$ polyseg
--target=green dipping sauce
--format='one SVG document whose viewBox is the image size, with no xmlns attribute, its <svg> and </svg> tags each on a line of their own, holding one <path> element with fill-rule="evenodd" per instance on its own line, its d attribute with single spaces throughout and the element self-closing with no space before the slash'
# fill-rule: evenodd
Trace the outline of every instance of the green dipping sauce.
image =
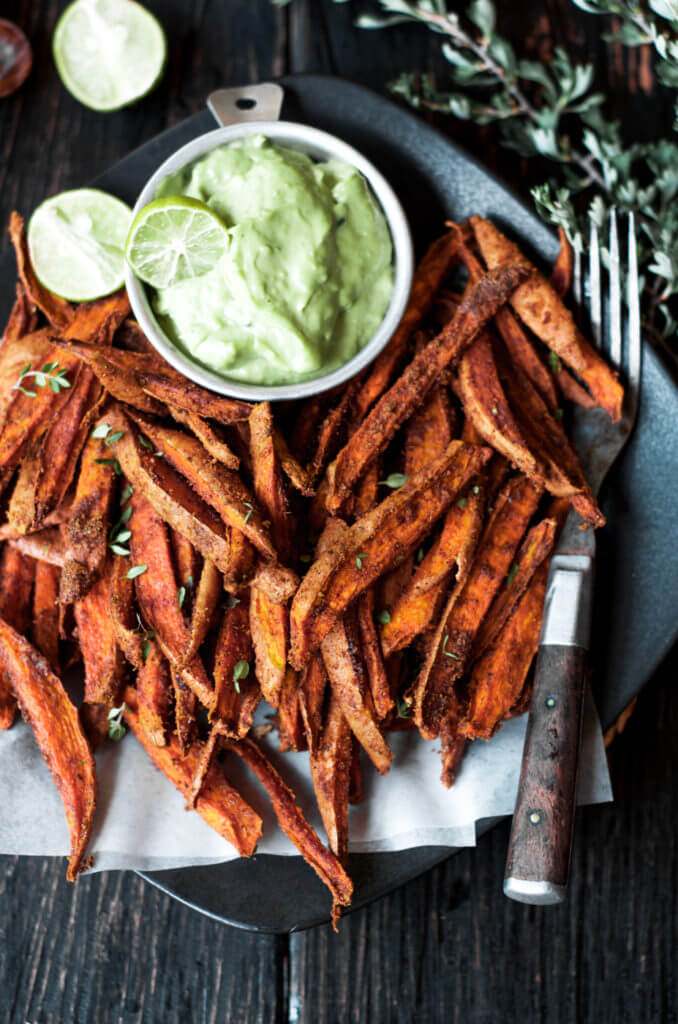
<svg viewBox="0 0 678 1024">
<path fill-rule="evenodd" d="M 231 379 L 251 384 L 278 385 L 303 381 L 342 366 L 368 342 L 380 325 L 390 301 L 393 286 L 392 245 L 386 220 L 365 179 L 355 167 L 339 161 L 317 163 L 303 153 L 274 145 L 264 137 L 257 136 L 219 147 L 160 184 L 156 197 L 184 195 L 206 202 L 221 218 L 229 230 L 229 249 L 209 274 L 154 291 L 154 310 L 170 339 L 197 362 Z"/>
</svg>

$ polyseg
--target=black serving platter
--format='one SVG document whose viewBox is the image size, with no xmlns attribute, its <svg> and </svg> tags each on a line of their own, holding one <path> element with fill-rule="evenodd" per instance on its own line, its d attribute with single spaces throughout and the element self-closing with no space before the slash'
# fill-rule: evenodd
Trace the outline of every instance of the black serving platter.
<svg viewBox="0 0 678 1024">
<path fill-rule="evenodd" d="M 595 696 L 604 727 L 610 725 L 645 684 L 678 635 L 678 435 L 678 391 L 670 371 L 654 349 L 645 348 L 639 414 L 634 435 L 608 480 L 601 500 L 609 524 L 600 532 L 592 659 Z M 408 215 L 418 253 L 440 232 L 446 216 L 459 220 L 473 213 L 489 216 L 518 240 L 546 268 L 556 256 L 557 244 L 551 232 L 515 194 L 467 154 L 421 120 L 382 97 L 350 82 L 327 76 L 304 75 L 280 79 L 286 93 L 282 117 L 330 131 L 359 149 L 385 174 L 399 196 Z M 290 932 L 328 921 L 330 906 L 327 890 L 300 857 L 262 855 L 218 865 L 145 873 L 143 877 L 180 900 L 213 917 L 242 928 L 265 932 Z M 126 157 L 92 183 L 131 203 L 159 164 L 183 144 L 216 126 L 207 109 L 156 137 Z M 444 860 L 454 851 L 445 847 L 423 847 L 397 852 L 351 855 L 349 868 L 357 886 L 354 909 L 385 894 Z M 14 292 L 15 270 L 11 253 L 0 259 L 0 323 L 7 317 Z"/>
</svg>

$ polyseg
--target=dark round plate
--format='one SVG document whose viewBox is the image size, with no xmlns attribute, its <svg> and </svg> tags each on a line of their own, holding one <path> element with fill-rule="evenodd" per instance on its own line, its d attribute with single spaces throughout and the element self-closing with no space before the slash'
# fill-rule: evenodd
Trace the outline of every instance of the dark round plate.
<svg viewBox="0 0 678 1024">
<path fill-rule="evenodd" d="M 635 434 L 609 478 L 601 501 L 609 523 L 600 533 L 592 657 L 595 695 L 604 726 L 609 725 L 645 684 L 678 635 L 678 549 L 674 536 L 678 515 L 678 431 L 678 389 L 655 349 L 645 348 L 639 414 Z M 386 175 L 405 206 L 419 253 L 439 233 L 446 216 L 459 220 L 473 213 L 489 216 L 507 229 L 546 268 L 555 257 L 558 245 L 550 231 L 513 192 L 461 150 L 412 114 L 364 88 L 336 78 L 308 75 L 281 79 L 286 95 L 282 116 L 330 131 L 361 150 Z M 330 908 L 328 892 L 301 858 L 263 855 L 220 865 L 147 873 L 142 876 L 173 896 L 207 914 L 238 927 L 267 932 L 288 932 L 328 921 Z M 183 144 L 215 126 L 207 110 L 154 138 L 91 183 L 114 193 L 131 204 L 149 176 L 164 159 Z M 357 885 L 354 909 L 382 895 L 438 864 L 454 851 L 444 847 L 423 847 L 399 852 L 351 855 L 350 871 Z M 14 291 L 13 257 L 9 254 L 0 261 L 0 317 L 8 314 Z"/>
</svg>

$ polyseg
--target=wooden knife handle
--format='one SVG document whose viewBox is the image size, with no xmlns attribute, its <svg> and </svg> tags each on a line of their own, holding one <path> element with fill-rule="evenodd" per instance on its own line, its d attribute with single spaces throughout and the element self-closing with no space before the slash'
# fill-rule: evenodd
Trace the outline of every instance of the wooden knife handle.
<svg viewBox="0 0 678 1024">
<path fill-rule="evenodd" d="M 561 903 L 566 896 L 576 800 L 577 768 L 581 730 L 586 652 L 582 646 L 548 644 L 539 648 L 517 800 L 513 818 L 504 884 L 504 894 L 521 902 L 539 904 Z"/>
</svg>

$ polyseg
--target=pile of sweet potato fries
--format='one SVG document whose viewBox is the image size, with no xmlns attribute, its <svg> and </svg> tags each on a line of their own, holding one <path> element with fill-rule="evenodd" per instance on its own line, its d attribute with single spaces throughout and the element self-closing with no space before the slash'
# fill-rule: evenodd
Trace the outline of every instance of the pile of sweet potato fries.
<svg viewBox="0 0 678 1024">
<path fill-rule="evenodd" d="M 263 785 L 285 832 L 333 893 L 335 921 L 353 894 L 346 868 L 349 804 L 362 798 L 362 750 L 379 774 L 390 771 L 389 732 L 415 727 L 426 740 L 441 738 L 444 784 L 451 785 L 469 739 L 489 738 L 504 720 L 525 709 L 529 696 L 529 671 L 537 646 L 549 558 L 570 503 L 594 527 L 604 522 L 563 428 L 562 399 L 602 406 L 614 420 L 620 416 L 623 391 L 615 376 L 581 335 L 561 298 L 570 283 L 572 255 L 565 239 L 549 282 L 491 222 L 475 217 L 434 241 L 417 269 L 408 308 L 395 335 L 370 369 L 335 392 L 273 409 L 215 395 L 184 379 L 153 350 L 134 321 L 124 292 L 76 307 L 44 290 L 32 271 L 21 219 L 16 213 L 9 225 L 19 269 L 16 300 L 0 348 L 0 475 L 3 505 L 0 558 L 0 727 L 8 729 L 19 706 L 59 787 L 71 833 L 70 880 L 83 868 L 98 794 L 93 749 L 130 728 L 151 758 L 201 816 L 245 857 L 255 852 L 262 819 L 229 782 L 229 759 L 240 756 Z M 260 747 L 252 716 L 262 698 L 270 705 L 281 750 L 307 750 L 327 847 L 306 821 L 291 791 Z M 84 701 L 76 709 L 58 675 L 80 660 L 84 667 Z"/>
</svg>

